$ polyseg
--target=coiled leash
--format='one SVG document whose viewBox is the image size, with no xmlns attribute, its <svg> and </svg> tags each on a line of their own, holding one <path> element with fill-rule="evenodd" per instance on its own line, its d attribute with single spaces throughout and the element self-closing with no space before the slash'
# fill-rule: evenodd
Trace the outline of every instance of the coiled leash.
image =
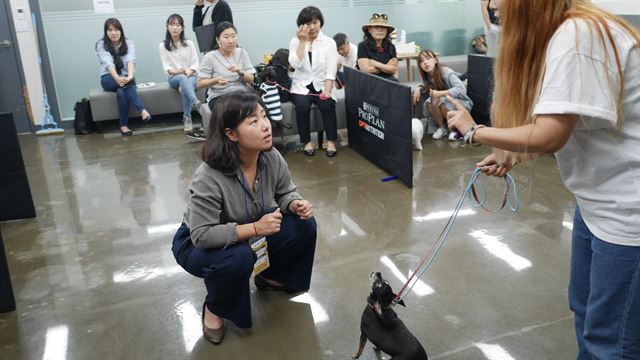
<svg viewBox="0 0 640 360">
<path fill-rule="evenodd" d="M 442 231 L 439 235 L 434 245 L 427 254 L 421 261 L 419 265 L 403 286 L 393 301 L 393 305 L 397 304 L 410 292 L 417 281 L 430 266 L 437 256 L 440 250 L 448 238 L 450 231 L 464 202 L 465 197 L 468 197 L 472 206 L 476 208 L 480 207 L 489 212 L 496 213 L 508 206 L 511 211 L 516 212 L 519 206 L 516 184 L 510 173 L 504 177 L 505 183 L 502 204 L 500 208 L 496 210 L 492 210 L 485 207 L 487 196 L 486 188 L 478 181 L 478 177 L 481 172 L 480 168 L 476 168 L 469 181 L 453 212 Z M 480 189 L 482 195 L 480 199 L 476 188 Z"/>
</svg>

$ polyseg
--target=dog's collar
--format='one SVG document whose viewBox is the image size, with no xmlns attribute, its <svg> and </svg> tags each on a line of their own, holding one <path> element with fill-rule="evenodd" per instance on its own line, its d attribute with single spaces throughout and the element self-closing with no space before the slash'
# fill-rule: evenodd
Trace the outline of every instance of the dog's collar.
<svg viewBox="0 0 640 360">
<path fill-rule="evenodd" d="M 381 307 L 381 310 L 383 310 L 391 308 L 390 304 L 389 306 L 383 307 Z M 372 304 L 368 303 L 367 304 L 370 308 L 375 310 L 375 308 Z"/>
</svg>

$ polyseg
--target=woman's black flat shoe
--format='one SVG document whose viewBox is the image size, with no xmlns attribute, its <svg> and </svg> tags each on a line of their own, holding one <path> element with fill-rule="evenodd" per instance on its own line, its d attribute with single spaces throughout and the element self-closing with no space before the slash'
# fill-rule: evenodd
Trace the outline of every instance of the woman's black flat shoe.
<svg viewBox="0 0 640 360">
<path fill-rule="evenodd" d="M 313 149 L 303 149 L 303 153 L 308 156 L 314 156 L 315 154 L 315 150 Z"/>
<path fill-rule="evenodd" d="M 148 117 L 142 119 L 143 122 L 146 123 L 150 122 L 152 120 L 152 116 L 151 115 L 147 116 Z"/>
<path fill-rule="evenodd" d="M 327 150 L 326 152 L 326 156 L 329 157 L 335 157 L 337 154 L 337 150 Z"/>
<path fill-rule="evenodd" d="M 120 132 L 122 136 L 132 136 L 133 132 L 130 130 L 126 131 L 122 131 L 122 129 Z"/>
<path fill-rule="evenodd" d="M 215 345 L 219 345 L 222 341 L 225 335 L 226 331 L 226 327 L 223 322 L 222 326 L 217 329 L 213 329 L 206 327 L 204 320 L 206 303 L 204 303 L 202 310 L 202 325 L 203 335 L 205 339 Z"/>
<path fill-rule="evenodd" d="M 299 291 L 290 288 L 286 285 L 279 286 L 273 285 L 268 282 L 267 282 L 265 278 L 257 274 L 254 278 L 254 283 L 257 289 L 260 290 L 267 290 L 282 291 L 291 294 L 298 293 Z"/>
</svg>

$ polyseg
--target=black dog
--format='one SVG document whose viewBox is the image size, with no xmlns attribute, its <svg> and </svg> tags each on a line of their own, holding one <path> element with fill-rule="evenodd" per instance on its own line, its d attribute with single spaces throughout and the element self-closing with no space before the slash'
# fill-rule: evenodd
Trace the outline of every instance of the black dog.
<svg viewBox="0 0 640 360">
<path fill-rule="evenodd" d="M 381 350 L 392 357 L 391 360 L 428 360 L 426 352 L 420 343 L 406 327 L 394 311 L 390 307 L 393 300 L 396 296 L 393 292 L 388 282 L 384 280 L 379 272 L 373 272 L 369 276 L 372 290 L 367 300 L 367 305 L 364 310 L 361 319 L 361 333 L 359 347 L 357 351 L 352 358 L 357 359 L 362 353 L 367 340 L 369 340 L 377 347 L 376 351 Z M 398 304 L 405 306 L 401 300 Z"/>
</svg>

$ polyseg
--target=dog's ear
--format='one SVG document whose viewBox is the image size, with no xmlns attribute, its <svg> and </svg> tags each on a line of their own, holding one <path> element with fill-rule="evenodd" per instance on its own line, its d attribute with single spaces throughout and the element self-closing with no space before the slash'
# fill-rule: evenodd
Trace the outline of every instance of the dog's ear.
<svg viewBox="0 0 640 360">
<path fill-rule="evenodd" d="M 406 306 L 403 300 L 400 300 L 396 303 L 403 306 L 403 307 L 407 307 Z"/>
</svg>

